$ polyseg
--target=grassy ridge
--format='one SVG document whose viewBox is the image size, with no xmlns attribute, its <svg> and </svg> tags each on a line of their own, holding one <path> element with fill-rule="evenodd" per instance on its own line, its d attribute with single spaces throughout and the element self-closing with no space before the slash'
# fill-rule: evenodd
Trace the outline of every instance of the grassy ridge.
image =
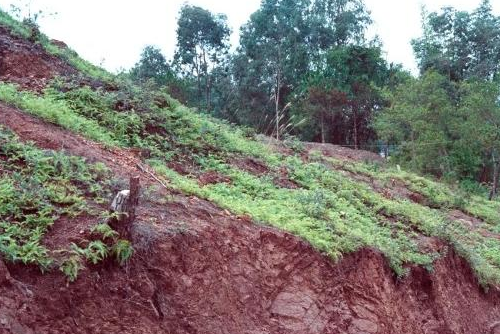
<svg viewBox="0 0 500 334">
<path fill-rule="evenodd" d="M 68 48 L 61 48 L 51 43 L 50 39 L 42 33 L 41 33 L 36 36 L 36 43 L 38 43 L 49 53 L 66 61 L 80 72 L 90 77 L 107 82 L 113 80 L 113 75 L 101 68 L 79 57 L 76 52 Z M 21 22 L 18 21 L 13 18 L 6 12 L 0 8 L 0 26 L 4 26 L 10 30 L 12 34 L 27 39 L 33 38 L 33 30 Z"/>
</svg>

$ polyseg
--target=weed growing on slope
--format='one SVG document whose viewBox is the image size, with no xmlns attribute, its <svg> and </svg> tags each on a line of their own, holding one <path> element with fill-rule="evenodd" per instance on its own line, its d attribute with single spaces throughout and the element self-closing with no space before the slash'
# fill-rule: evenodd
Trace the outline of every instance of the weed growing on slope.
<svg viewBox="0 0 500 334">
<path fill-rule="evenodd" d="M 47 268 L 52 261 L 49 250 L 42 243 L 44 235 L 53 223 L 62 216 L 75 217 L 88 211 L 86 195 L 93 199 L 100 199 L 107 196 L 105 181 L 108 176 L 107 170 L 101 165 L 88 164 L 83 158 L 67 156 L 59 152 L 39 150 L 33 146 L 19 142 L 16 136 L 0 127 L 0 253 L 9 261 L 38 265 L 43 269 Z M 92 188 L 96 184 L 101 184 L 100 189 Z"/>
<path fill-rule="evenodd" d="M 469 192 L 466 192 L 459 188 L 439 182 L 391 167 L 378 168 L 375 171 L 373 165 L 340 161 L 332 158 L 324 159 L 339 168 L 355 173 L 366 175 L 374 179 L 379 180 L 385 183 L 387 187 L 391 187 L 391 180 L 397 180 L 403 183 L 408 189 L 425 197 L 431 206 L 442 210 L 457 209 L 483 220 L 490 225 L 489 228 L 494 228 L 499 225 L 500 205 L 500 201 L 490 201 L 484 196 Z"/>
<path fill-rule="evenodd" d="M 52 99 L 48 97 L 39 97 L 32 93 L 24 91 L 20 91 L 16 85 L 0 82 L 0 101 L 7 103 L 34 115 L 44 120 L 61 126 L 65 128 L 84 135 L 94 140 L 113 146 L 118 144 L 111 133 L 103 128 L 96 122 L 83 117 L 76 113 L 63 102 Z"/>
</svg>

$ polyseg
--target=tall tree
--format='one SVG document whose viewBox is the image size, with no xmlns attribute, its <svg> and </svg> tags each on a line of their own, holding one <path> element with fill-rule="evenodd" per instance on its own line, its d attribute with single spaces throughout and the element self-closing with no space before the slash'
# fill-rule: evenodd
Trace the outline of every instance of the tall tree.
<svg viewBox="0 0 500 334">
<path fill-rule="evenodd" d="M 239 61 L 246 61 L 246 66 L 252 67 L 252 73 L 258 76 L 259 86 L 268 94 L 272 96 L 274 113 L 274 133 L 276 138 L 280 138 L 280 112 L 284 102 L 283 94 L 286 90 L 290 91 L 307 70 L 308 66 L 308 52 L 306 42 L 306 37 L 308 33 L 308 28 L 306 20 L 309 4 L 309 0 L 263 0 L 258 11 L 252 14 L 248 23 L 242 27 L 240 39 L 240 52 L 243 56 Z"/>
<path fill-rule="evenodd" d="M 186 4 L 181 9 L 178 21 L 177 36 L 177 48 L 174 57 L 174 62 L 184 69 L 187 74 L 195 77 L 197 83 L 198 99 L 201 101 L 203 94 L 205 101 L 205 107 L 211 110 L 211 96 L 212 84 L 211 71 L 221 60 L 226 55 L 229 48 L 228 41 L 230 30 L 227 24 L 227 19 L 225 15 L 221 14 L 214 15 L 209 11 L 199 7 Z"/>
<path fill-rule="evenodd" d="M 365 30 L 371 22 L 370 14 L 362 0 L 316 0 L 313 4 L 309 19 L 312 29 L 310 39 L 310 43 L 316 46 L 314 49 L 324 51 L 333 46 L 344 46 L 350 43 L 357 44 L 363 44 Z"/>
<path fill-rule="evenodd" d="M 159 85 L 165 85 L 174 78 L 174 74 L 162 53 L 161 50 L 153 46 L 149 45 L 144 48 L 141 54 L 140 59 L 130 71 L 131 76 L 139 80 L 145 80 L 152 79 Z"/>
<path fill-rule="evenodd" d="M 388 143 L 392 143 L 397 145 L 395 158 L 421 172 L 458 179 L 470 179 L 479 180 L 480 175 L 486 170 L 492 185 L 489 198 L 493 198 L 497 193 L 500 170 L 500 107 L 499 102 L 500 90 L 498 83 L 475 79 L 467 80 L 457 83 L 436 72 L 429 71 L 419 78 L 412 78 L 397 87 L 391 97 L 391 106 L 377 116 L 375 127 L 380 138 Z"/>
<path fill-rule="evenodd" d="M 292 94 L 297 92 L 308 73 L 315 66 L 312 60 L 318 58 L 334 45 L 342 45 L 363 39 L 365 29 L 370 20 L 362 0 L 263 0 L 259 9 L 251 17 L 248 23 L 242 28 L 237 59 L 237 71 L 235 78 L 240 94 L 250 98 L 248 104 L 258 105 L 262 113 L 260 119 L 266 119 L 273 112 L 274 135 L 279 138 L 282 120 L 289 121 L 288 117 L 283 117 L 283 112 Z M 246 93 L 249 89 L 254 92 L 250 97 Z M 269 103 L 269 96 L 273 104 Z M 240 69 L 246 69 L 246 73 Z"/>
<path fill-rule="evenodd" d="M 441 176 L 451 172 L 450 153 L 452 146 L 452 134 L 458 120 L 456 104 L 450 97 L 449 91 L 456 91 L 456 86 L 445 77 L 435 72 L 428 72 L 420 78 L 416 79 L 412 78 L 397 87 L 391 97 L 391 105 L 378 115 L 375 123 L 375 127 L 380 138 L 389 144 L 398 144 L 401 148 L 397 151 L 399 159 L 402 163 L 410 161 L 413 168 L 421 172 L 430 173 Z"/>
<path fill-rule="evenodd" d="M 490 0 L 483 0 L 479 7 L 471 13 L 457 10 L 451 7 L 445 7 L 439 12 L 423 13 L 423 36 L 412 41 L 413 48 L 418 61 L 421 73 L 433 69 L 455 81 L 458 81 L 473 77 L 485 78 L 491 80 L 498 75 L 500 68 L 500 17 L 493 16 Z"/>
<path fill-rule="evenodd" d="M 390 67 L 382 57 L 380 47 L 376 45 L 370 46 L 349 45 L 347 46 L 332 47 L 320 60 L 303 84 L 305 94 L 301 94 L 300 99 L 305 99 L 305 103 L 298 103 L 298 108 L 294 108 L 294 114 L 303 114 L 311 122 L 319 124 L 319 132 L 321 136 L 321 140 L 346 145 L 353 145 L 356 149 L 361 144 L 374 139 L 374 135 L 370 125 L 373 114 L 383 106 L 385 102 L 380 93 L 381 88 L 389 83 L 392 73 L 399 69 Z M 321 112 L 314 112 L 314 110 L 324 110 Z M 327 138 L 328 133 L 333 137 Z"/>
<path fill-rule="evenodd" d="M 475 147 L 486 165 L 489 160 L 491 168 L 491 183 L 492 185 L 489 197 L 491 199 L 498 194 L 498 188 L 500 172 L 500 107 L 499 103 L 500 89 L 498 83 L 476 80 L 472 81 L 461 83 L 461 92 L 462 100 L 460 104 L 459 113 L 461 120 L 459 123 L 459 129 L 462 136 L 461 140 L 469 147 Z"/>
</svg>

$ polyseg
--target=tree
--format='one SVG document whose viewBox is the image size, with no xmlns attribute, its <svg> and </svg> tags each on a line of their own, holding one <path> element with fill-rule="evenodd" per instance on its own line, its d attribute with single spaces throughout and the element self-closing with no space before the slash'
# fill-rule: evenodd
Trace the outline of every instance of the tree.
<svg viewBox="0 0 500 334">
<path fill-rule="evenodd" d="M 332 124 L 333 122 L 333 118 L 341 114 L 343 109 L 348 102 L 347 94 L 334 88 L 328 88 L 324 86 L 310 86 L 308 89 L 307 95 L 302 104 L 299 104 L 299 108 L 303 111 L 309 112 L 313 115 L 309 116 L 316 122 L 319 123 L 320 139 L 321 143 L 327 143 L 327 134 L 330 130 L 327 123 Z"/>
<path fill-rule="evenodd" d="M 211 110 L 211 96 L 212 84 L 211 71 L 227 53 L 229 47 L 228 40 L 230 34 L 230 30 L 227 24 L 227 19 L 225 15 L 219 14 L 215 15 L 208 11 L 202 8 L 185 4 L 180 11 L 180 16 L 178 20 L 177 37 L 177 48 L 174 57 L 174 61 L 182 68 L 186 69 L 188 74 L 195 77 L 197 83 L 198 99 L 201 102 L 203 94 L 205 101 L 205 107 Z"/>
<path fill-rule="evenodd" d="M 279 139 L 281 130 L 287 126 L 280 126 L 280 122 L 289 123 L 290 118 L 282 112 L 295 95 L 308 90 L 301 87 L 304 80 L 315 67 L 314 59 L 318 59 L 332 47 L 363 40 L 364 31 L 369 21 L 369 15 L 362 0 L 264 0 L 258 10 L 252 14 L 247 24 L 242 27 L 240 38 L 240 47 L 238 51 L 235 78 L 239 93 L 250 100 L 241 99 L 245 103 L 254 105 L 261 113 L 259 120 L 266 119 L 273 114 L 273 134 Z M 253 91 L 251 95 L 246 94 L 248 90 Z"/>
<path fill-rule="evenodd" d="M 398 148 L 396 157 L 402 163 L 407 163 L 419 172 L 430 173 L 440 176 L 446 175 L 459 168 L 450 164 L 450 157 L 456 126 L 459 119 L 455 102 L 450 97 L 450 92 L 456 92 L 457 87 L 445 77 L 436 72 L 427 72 L 420 79 L 411 78 L 397 87 L 390 97 L 390 107 L 386 108 L 377 116 L 374 125 L 379 137 L 388 144 L 397 144 Z"/>
<path fill-rule="evenodd" d="M 492 9 L 489 0 L 483 0 L 479 7 L 471 13 L 458 11 L 451 7 L 445 7 L 439 12 L 427 13 L 423 10 L 423 36 L 412 41 L 412 43 L 421 73 L 431 69 L 435 70 L 444 75 L 448 76 L 451 80 L 458 81 L 474 77 L 492 80 L 498 75 L 500 68 L 500 17 L 495 17 L 492 13 Z"/>
<path fill-rule="evenodd" d="M 274 134 L 279 140 L 280 136 L 280 112 L 285 104 L 283 97 L 284 90 L 290 91 L 308 69 L 308 52 L 306 42 L 308 27 L 306 21 L 306 16 L 309 4 L 309 0 L 263 0 L 260 9 L 252 14 L 248 23 L 242 27 L 240 38 L 240 47 L 239 52 L 242 56 L 238 60 L 246 62 L 245 67 L 252 68 L 251 72 L 255 75 L 260 89 L 264 90 L 267 96 L 272 95 L 274 114 Z"/>
<path fill-rule="evenodd" d="M 500 150 L 500 107 L 499 103 L 500 89 L 498 83 L 475 79 L 467 80 L 457 83 L 434 71 L 428 71 L 418 79 L 412 78 L 397 87 L 390 97 L 391 105 L 380 113 L 376 119 L 374 126 L 380 138 L 388 143 L 397 145 L 395 156 L 401 163 L 407 163 L 420 172 L 449 177 L 453 179 L 466 179 L 479 180 L 481 169 L 489 171 L 491 184 L 490 199 L 498 193 L 500 166 L 499 156 Z"/>
<path fill-rule="evenodd" d="M 462 83 L 461 90 L 462 102 L 459 110 L 462 120 L 460 123 L 460 132 L 466 145 L 477 148 L 483 158 L 483 165 L 489 160 L 491 168 L 491 183 L 492 185 L 489 197 L 491 199 L 498 194 L 498 189 L 500 170 L 500 107 L 499 103 L 500 89 L 498 83 L 475 80 Z"/>
<path fill-rule="evenodd" d="M 161 50 L 153 46 L 149 45 L 143 49 L 140 59 L 130 71 L 131 76 L 136 79 L 141 81 L 153 79 L 157 85 L 165 85 L 174 78 L 174 74 L 162 53 Z"/>
<path fill-rule="evenodd" d="M 298 108 L 294 108 L 294 113 L 303 115 L 312 122 L 318 124 L 321 141 L 326 141 L 346 145 L 353 145 L 355 149 L 361 144 L 374 139 L 374 134 L 370 127 L 372 115 L 386 103 L 380 93 L 382 87 L 388 84 L 393 72 L 399 69 L 395 67 L 390 67 L 382 57 L 380 47 L 376 45 L 369 46 L 349 45 L 345 46 L 333 47 L 325 53 L 315 65 L 315 70 L 310 72 L 302 87 L 304 93 L 298 98 L 306 101 L 297 104 Z"/>
<path fill-rule="evenodd" d="M 370 14 L 362 0 L 316 0 L 313 4 L 309 20 L 312 28 L 310 40 L 310 44 L 315 45 L 315 50 L 324 51 L 334 46 L 338 47 L 347 45 L 351 43 L 356 44 L 362 44 L 364 40 L 364 33 L 367 27 L 371 22 Z"/>
</svg>

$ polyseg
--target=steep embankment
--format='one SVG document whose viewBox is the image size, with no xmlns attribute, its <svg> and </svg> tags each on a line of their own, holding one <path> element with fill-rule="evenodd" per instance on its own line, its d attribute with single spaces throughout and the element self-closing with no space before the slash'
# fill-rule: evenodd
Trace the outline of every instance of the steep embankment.
<svg viewBox="0 0 500 334">
<path fill-rule="evenodd" d="M 1 95 L 12 104 L 23 102 L 27 111 L 0 102 L 0 124 L 16 133 L 20 142 L 32 141 L 37 148 L 85 158 L 87 163 L 103 162 L 116 180 L 110 183 L 122 185 L 130 174 L 141 175 L 144 191 L 131 237 L 135 253 L 125 266 L 119 266 L 110 258 L 83 266 L 73 283 L 57 269 L 42 273 L 36 266 L 0 260 L 0 332 L 13 333 L 313 333 L 500 333 L 500 294 L 494 285 L 485 292 L 476 277 L 493 280 L 497 269 L 498 223 L 495 219 L 496 207 L 490 212 L 478 212 L 477 208 L 492 209 L 475 197 L 456 204 L 448 189 L 410 174 L 398 173 L 379 165 L 364 165 L 360 161 L 376 159 L 372 155 L 332 146 L 309 145 L 292 149 L 280 143 L 261 144 L 242 137 L 231 137 L 224 126 L 202 119 L 199 125 L 183 118 L 197 117 L 183 108 L 169 113 L 161 107 L 170 103 L 157 100 L 158 114 L 142 112 L 143 117 L 153 117 L 137 135 L 147 144 L 139 150 L 130 149 L 130 138 L 113 128 L 106 119 L 115 113 L 133 115 L 111 109 L 105 114 L 106 104 L 99 104 L 100 117 L 88 117 L 93 133 L 66 123 L 54 112 L 50 117 L 52 122 L 74 130 L 70 131 L 32 116 L 49 117 L 38 110 L 50 110 L 52 105 L 67 109 L 66 115 L 88 116 L 76 99 L 85 93 L 85 106 L 96 104 L 90 91 L 74 89 L 75 96 L 61 96 L 69 104 L 55 104 L 54 99 L 27 95 L 15 95 L 8 89 Z M 66 64 L 25 40 L 0 29 L 0 41 L 6 42 L 0 63 L 0 80 L 19 82 L 26 88 L 38 91 L 55 75 L 71 75 Z M 56 260 L 58 252 L 74 243 L 84 247 L 92 237 L 89 231 L 100 219 L 91 213 L 56 216 L 41 243 Z M 26 62 L 21 73 L 4 57 L 10 51 L 42 58 L 49 74 L 33 86 L 24 77 L 38 72 L 40 60 Z M 0 147 L 0 178 L 16 179 L 16 164 L 25 169 L 23 162 L 6 155 Z M 89 132 L 94 139 L 105 138 L 122 143 L 122 148 L 89 140 Z M 199 132 L 206 138 L 222 136 L 226 142 L 210 141 L 206 145 L 200 137 L 188 137 Z M 173 159 L 160 160 L 159 155 L 168 153 L 164 141 L 175 155 Z M 94 209 L 105 211 L 107 203 L 92 203 Z M 15 225 L 17 221 L 0 213 L 0 217 Z M 126 104 L 112 102 L 113 108 L 120 110 Z M 469 257 L 467 261 L 457 254 L 454 247 Z M 337 262 L 331 259 L 348 250 Z M 162 116 L 166 125 L 153 118 Z M 429 269 L 411 263 L 424 263 Z M 36 156 L 51 156 L 45 151 Z M 442 241 L 441 236 L 455 245 Z M 160 173 L 155 173 L 148 162 Z"/>
</svg>

